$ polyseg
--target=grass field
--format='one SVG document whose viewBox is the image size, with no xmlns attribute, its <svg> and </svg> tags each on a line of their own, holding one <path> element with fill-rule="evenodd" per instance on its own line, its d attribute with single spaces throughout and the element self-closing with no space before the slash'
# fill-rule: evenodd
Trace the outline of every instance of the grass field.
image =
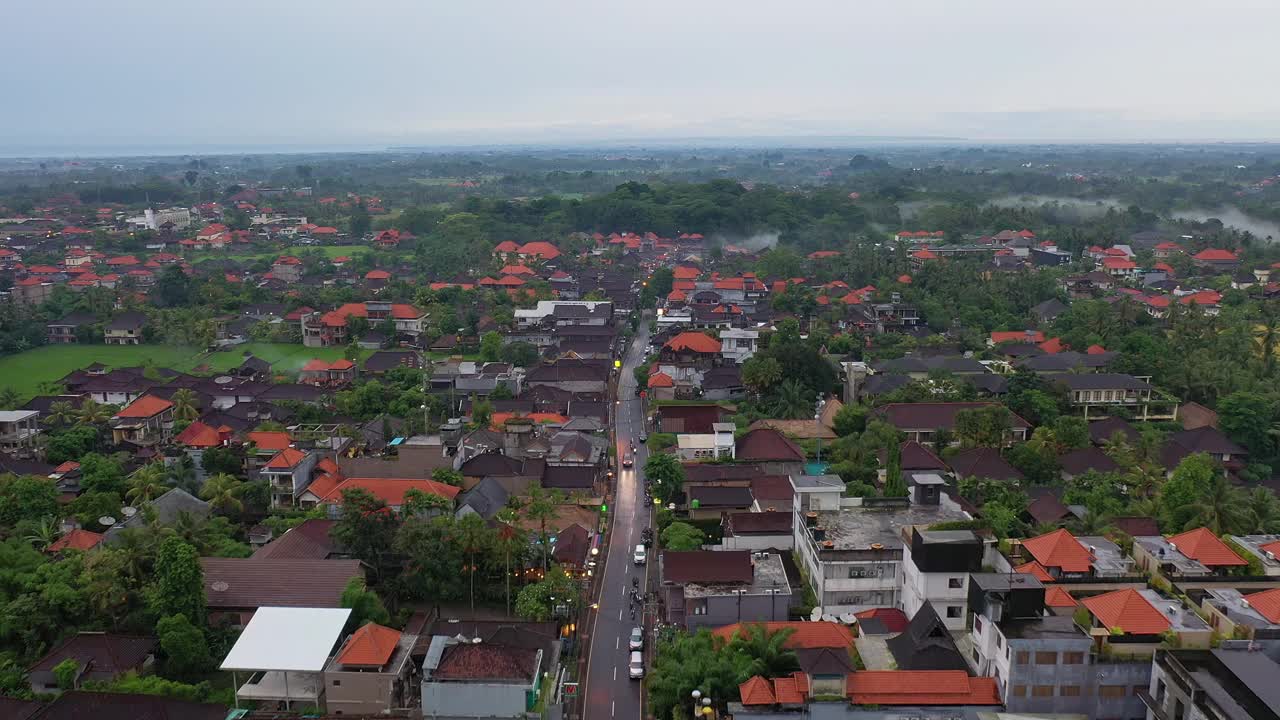
<svg viewBox="0 0 1280 720">
<path fill-rule="evenodd" d="M 96 345 L 59 345 L 45 346 L 14 355 L 0 357 L 0 388 L 13 388 L 24 400 L 39 393 L 40 384 L 47 381 L 55 381 L 76 370 L 99 361 L 111 368 L 143 365 L 149 363 L 176 370 L 201 374 L 218 374 L 238 366 L 248 352 L 272 364 L 273 370 L 284 375 L 294 375 L 311 359 L 335 360 L 344 357 L 345 347 L 312 348 L 291 344 L 249 343 L 230 350 L 208 353 L 192 348 L 160 345 L 118 346 Z M 361 350 L 361 361 L 372 352 Z"/>
</svg>

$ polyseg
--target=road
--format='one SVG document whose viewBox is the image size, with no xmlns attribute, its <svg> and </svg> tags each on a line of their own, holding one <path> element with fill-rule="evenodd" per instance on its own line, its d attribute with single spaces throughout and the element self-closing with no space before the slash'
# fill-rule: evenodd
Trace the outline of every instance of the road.
<svg viewBox="0 0 1280 720">
<path fill-rule="evenodd" d="M 647 455 L 638 438 L 642 431 L 643 416 L 642 401 L 635 394 L 634 368 L 643 360 L 648 337 L 647 320 L 643 320 L 639 331 L 625 352 L 618 382 L 618 403 L 615 407 L 615 435 L 617 458 L 624 458 L 633 439 L 637 445 L 633 468 L 620 468 L 611 513 L 612 534 L 608 544 L 596 615 L 591 633 L 584 693 L 583 717 L 589 720 L 606 720 L 612 718 L 638 719 L 642 715 L 641 682 L 628 677 L 628 640 L 632 628 L 642 623 L 642 613 L 638 609 L 633 621 L 629 596 L 633 578 L 638 578 L 642 591 L 649 591 L 645 567 L 632 564 L 634 546 L 641 543 L 642 529 L 649 524 L 650 511 L 645 505 L 641 472 Z"/>
</svg>

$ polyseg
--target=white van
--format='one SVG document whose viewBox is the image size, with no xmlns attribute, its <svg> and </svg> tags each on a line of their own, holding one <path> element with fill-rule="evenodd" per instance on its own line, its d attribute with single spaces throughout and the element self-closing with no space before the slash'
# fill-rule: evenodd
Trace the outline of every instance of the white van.
<svg viewBox="0 0 1280 720">
<path fill-rule="evenodd" d="M 643 544 L 635 545 L 635 549 L 633 555 L 633 562 L 637 565 L 642 565 L 646 564 L 647 558 L 647 552 L 645 547 Z"/>
<path fill-rule="evenodd" d="M 644 677 L 644 662 L 642 652 L 635 651 L 630 653 L 629 668 L 629 677 L 632 679 L 639 679 Z"/>
</svg>

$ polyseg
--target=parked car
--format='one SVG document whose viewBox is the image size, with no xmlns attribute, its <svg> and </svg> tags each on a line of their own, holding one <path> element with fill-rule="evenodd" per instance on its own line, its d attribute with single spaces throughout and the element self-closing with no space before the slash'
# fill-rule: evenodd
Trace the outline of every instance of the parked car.
<svg viewBox="0 0 1280 720">
<path fill-rule="evenodd" d="M 635 627 L 631 632 L 629 642 L 629 649 L 634 651 L 643 649 L 643 629 L 640 627 Z"/>
<path fill-rule="evenodd" d="M 633 562 L 637 565 L 642 565 L 646 564 L 647 558 L 647 550 L 643 544 L 635 545 L 635 549 L 633 555 Z"/>
<path fill-rule="evenodd" d="M 630 652 L 629 667 L 629 675 L 631 679 L 639 679 L 644 677 L 644 664 L 642 652 L 636 651 Z"/>
</svg>

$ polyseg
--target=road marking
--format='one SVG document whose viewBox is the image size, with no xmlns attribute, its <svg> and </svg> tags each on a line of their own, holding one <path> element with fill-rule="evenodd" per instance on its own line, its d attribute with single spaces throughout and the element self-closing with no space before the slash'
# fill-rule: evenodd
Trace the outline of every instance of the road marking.
<svg viewBox="0 0 1280 720">
<path fill-rule="evenodd" d="M 617 666 L 615 665 L 613 669 L 613 678 L 615 682 L 617 678 Z"/>
<path fill-rule="evenodd" d="M 619 613 L 618 620 L 621 621 L 623 616 L 623 612 L 620 608 Z"/>
<path fill-rule="evenodd" d="M 616 701 L 611 701 L 611 716 L 612 718 L 615 714 L 616 708 Z"/>
<path fill-rule="evenodd" d="M 620 649 L 620 637 L 616 638 L 615 647 L 616 650 Z M 615 671 L 616 673 L 616 669 L 615 667 Z"/>
</svg>

